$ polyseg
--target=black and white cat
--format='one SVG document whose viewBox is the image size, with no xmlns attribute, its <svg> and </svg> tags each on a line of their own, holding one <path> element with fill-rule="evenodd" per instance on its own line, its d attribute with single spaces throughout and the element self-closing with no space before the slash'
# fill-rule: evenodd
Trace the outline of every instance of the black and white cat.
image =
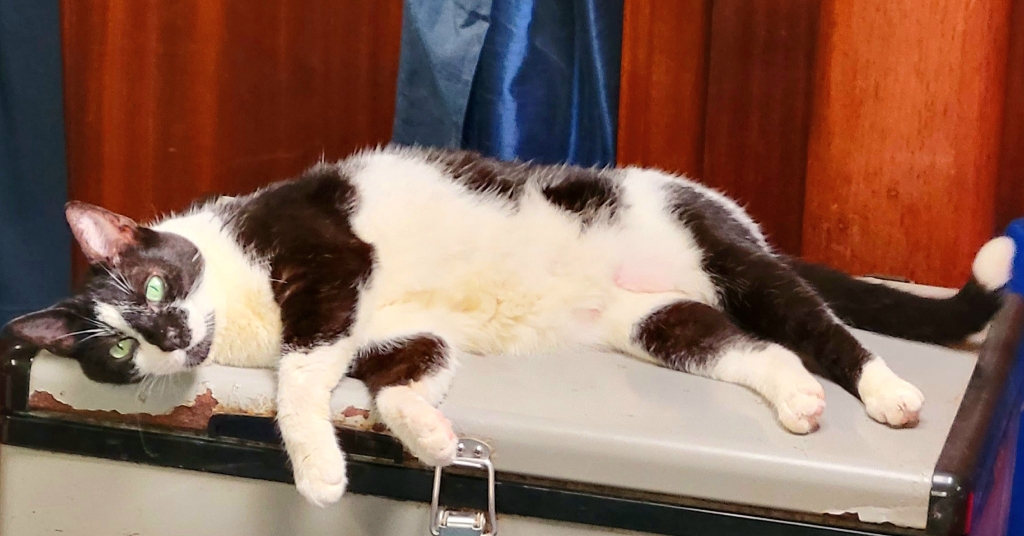
<svg viewBox="0 0 1024 536">
<path fill-rule="evenodd" d="M 329 417 L 330 392 L 346 374 L 365 382 L 381 420 L 423 463 L 441 465 L 452 461 L 457 441 L 448 420 L 437 410 L 463 354 L 535 353 L 557 347 L 589 346 L 610 349 L 674 369 L 746 386 L 770 401 L 783 427 L 799 435 L 815 430 L 825 406 L 824 391 L 812 372 L 835 382 L 862 400 L 871 419 L 897 427 L 916 424 L 924 401 L 921 392 L 895 374 L 851 335 L 846 325 L 936 344 L 959 341 L 983 329 L 1000 306 L 999 290 L 1008 279 L 1015 246 L 1007 237 L 992 240 L 977 254 L 972 277 L 954 298 L 929 300 L 776 254 L 752 219 L 735 202 L 695 182 L 658 171 L 637 168 L 597 169 L 501 162 L 468 152 L 389 147 L 359 153 L 335 164 L 320 163 L 298 178 L 277 183 L 244 197 L 217 199 L 148 226 L 85 203 L 68 203 L 67 219 L 94 272 L 85 290 L 53 307 L 15 319 L 6 328 L 16 337 L 57 354 L 77 359 L 86 375 L 99 382 L 128 383 L 149 375 L 170 374 L 207 363 L 278 368 L 277 418 L 299 492 L 321 506 L 339 500 L 346 487 L 345 462 Z"/>
</svg>

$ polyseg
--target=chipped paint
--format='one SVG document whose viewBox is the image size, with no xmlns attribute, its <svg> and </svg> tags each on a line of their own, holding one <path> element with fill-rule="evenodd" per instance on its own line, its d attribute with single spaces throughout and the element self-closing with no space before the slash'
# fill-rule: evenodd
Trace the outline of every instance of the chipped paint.
<svg viewBox="0 0 1024 536">
<path fill-rule="evenodd" d="M 253 410 L 237 406 L 228 406 L 218 403 L 211 390 L 207 389 L 188 404 L 176 406 L 166 413 L 156 414 L 141 412 L 124 413 L 114 410 L 81 410 L 60 401 L 49 392 L 35 390 L 29 397 L 29 409 L 34 410 L 68 414 L 92 420 L 124 423 L 129 424 L 158 426 L 199 431 L 205 431 L 212 415 L 242 415 L 272 418 L 277 414 L 272 407 Z M 373 421 L 369 410 L 349 406 L 331 416 L 335 426 L 359 430 L 383 432 L 387 429 Z"/>
<path fill-rule="evenodd" d="M 91 419 L 133 424 L 159 425 L 191 430 L 205 430 L 211 415 L 243 415 L 273 418 L 276 414 L 274 376 L 266 370 L 214 366 L 204 367 L 195 372 L 145 385 L 113 386 L 91 382 L 82 375 L 75 362 L 42 353 L 35 358 L 31 375 L 29 408 L 69 414 Z M 363 385 L 356 380 L 346 379 L 334 392 L 331 403 L 331 418 L 336 426 L 360 430 L 381 430 L 368 408 L 370 399 Z"/>
<path fill-rule="evenodd" d="M 916 506 L 906 506 L 902 507 L 898 506 L 887 507 L 869 506 L 862 506 L 839 510 L 832 510 L 824 513 L 835 516 L 844 515 L 855 515 L 859 522 L 877 524 L 891 524 L 897 526 L 913 526 L 907 521 L 914 519 L 919 515 L 920 508 Z"/>
<path fill-rule="evenodd" d="M 29 408 L 33 410 L 41 410 L 69 414 L 94 420 L 109 421 L 131 424 L 142 424 L 192 430 L 205 430 L 217 404 L 211 390 L 207 389 L 193 400 L 193 404 L 176 406 L 169 413 L 161 414 L 154 414 L 142 412 L 136 413 L 123 413 L 113 410 L 79 410 L 58 400 L 50 393 L 43 391 L 34 391 L 29 398 Z"/>
</svg>

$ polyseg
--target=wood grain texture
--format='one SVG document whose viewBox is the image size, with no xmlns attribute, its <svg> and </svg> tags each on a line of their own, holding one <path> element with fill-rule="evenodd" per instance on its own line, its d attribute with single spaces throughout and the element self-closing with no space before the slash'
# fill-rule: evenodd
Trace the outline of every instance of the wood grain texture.
<svg viewBox="0 0 1024 536">
<path fill-rule="evenodd" d="M 704 158 L 704 182 L 725 192 L 745 205 L 753 217 L 760 222 L 774 244 L 787 253 L 800 254 L 807 144 L 813 92 L 813 76 L 820 0 L 715 0 L 712 17 Z"/>
<path fill-rule="evenodd" d="M 707 71 L 707 45 L 712 0 L 624 0 L 624 11 L 617 149 L 617 163 L 659 167 L 700 178 L 703 174 L 704 123 Z"/>
<path fill-rule="evenodd" d="M 1010 22 L 1010 39 L 1007 57 L 1006 85 L 999 173 L 996 194 L 996 231 L 1002 231 L 1012 219 L 1024 217 L 1024 0 L 1012 0 L 1013 4 Z"/>
<path fill-rule="evenodd" d="M 850 2 L 846 0 L 825 0 L 820 23 L 815 98 L 809 149 L 804 218 L 803 252 L 806 257 L 856 273 L 879 272 L 906 276 L 923 284 L 960 285 L 967 277 L 974 252 L 993 232 L 995 191 L 998 172 L 1010 7 L 1009 0 L 978 0 L 971 2 L 921 2 L 917 0 L 891 0 L 887 2 Z"/>
<path fill-rule="evenodd" d="M 389 141 L 392 126 L 401 26 L 401 0 L 354 2 L 342 0 L 305 0 L 301 2 L 255 2 L 247 0 L 63 0 L 62 13 L 66 121 L 71 198 L 98 204 L 141 220 L 184 207 L 194 198 L 207 193 L 240 193 L 301 171 L 321 157 L 334 160 L 361 146 Z"/>
</svg>

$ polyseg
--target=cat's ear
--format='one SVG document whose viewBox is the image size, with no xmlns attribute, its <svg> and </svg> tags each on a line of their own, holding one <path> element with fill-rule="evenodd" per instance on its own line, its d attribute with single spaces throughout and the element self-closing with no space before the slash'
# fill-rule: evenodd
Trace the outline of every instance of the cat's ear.
<svg viewBox="0 0 1024 536">
<path fill-rule="evenodd" d="M 139 241 L 139 227 L 132 219 L 93 205 L 78 201 L 71 201 L 66 204 L 65 209 L 66 217 L 75 238 L 90 263 L 114 265 L 123 250 Z"/>
<path fill-rule="evenodd" d="M 3 329 L 3 334 L 46 350 L 57 355 L 68 356 L 75 342 L 73 327 L 76 323 L 76 317 L 72 311 L 59 305 L 19 317 L 10 321 Z"/>
</svg>

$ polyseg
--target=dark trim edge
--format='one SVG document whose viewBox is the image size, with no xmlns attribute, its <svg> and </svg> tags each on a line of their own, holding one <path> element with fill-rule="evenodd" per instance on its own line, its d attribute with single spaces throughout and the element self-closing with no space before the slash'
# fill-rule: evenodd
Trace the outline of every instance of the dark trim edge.
<svg viewBox="0 0 1024 536">
<path fill-rule="evenodd" d="M 28 406 L 30 383 L 30 372 L 34 357 L 40 351 L 33 347 L 16 342 L 10 339 L 0 337 L 0 406 L 5 412 L 14 411 L 26 411 Z"/>
<path fill-rule="evenodd" d="M 979 355 L 977 363 L 936 465 L 933 475 L 926 534 L 938 536 L 951 536 L 967 534 L 973 493 L 986 483 L 984 475 L 991 470 L 995 461 L 995 452 L 1011 419 L 1018 415 L 1014 410 L 1014 401 L 1020 401 L 1020 383 L 1012 380 L 1024 374 L 1024 363 L 1017 363 L 1016 357 L 1024 324 L 1024 298 L 1015 294 L 1010 294 L 994 322 Z"/>
</svg>

